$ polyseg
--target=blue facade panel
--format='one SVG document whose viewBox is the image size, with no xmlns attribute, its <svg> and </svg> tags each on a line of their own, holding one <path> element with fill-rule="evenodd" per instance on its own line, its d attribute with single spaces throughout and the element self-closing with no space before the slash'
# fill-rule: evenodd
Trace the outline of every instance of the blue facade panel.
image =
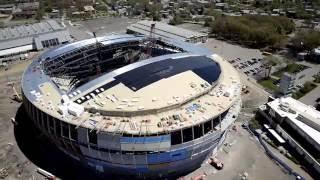
<svg viewBox="0 0 320 180">
<path fill-rule="evenodd" d="M 191 156 L 190 155 L 186 149 L 180 149 L 182 150 L 178 150 L 171 152 L 165 152 L 150 154 L 147 155 L 147 158 L 148 164 L 156 164 L 170 162 L 182 160 L 187 158 Z"/>
<path fill-rule="evenodd" d="M 170 152 L 162 152 L 164 153 L 160 153 L 148 154 L 147 157 L 147 163 L 150 164 L 156 164 L 168 162 L 172 159 L 171 158 Z"/>
<path fill-rule="evenodd" d="M 175 152 L 170 152 L 171 160 L 172 161 L 177 161 L 188 158 L 188 156 L 187 149 L 180 149 L 182 150 L 173 151 Z"/>
<path fill-rule="evenodd" d="M 123 144 L 142 144 L 155 143 L 166 142 L 170 141 L 170 135 L 162 135 L 164 136 L 159 136 L 143 137 L 121 137 L 120 139 L 120 143 Z"/>
</svg>

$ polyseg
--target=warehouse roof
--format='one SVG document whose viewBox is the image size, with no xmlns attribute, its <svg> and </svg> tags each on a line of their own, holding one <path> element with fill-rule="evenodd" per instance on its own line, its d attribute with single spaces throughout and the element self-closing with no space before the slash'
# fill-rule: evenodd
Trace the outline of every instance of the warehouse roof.
<svg viewBox="0 0 320 180">
<path fill-rule="evenodd" d="M 32 45 L 24 45 L 26 46 L 21 46 L 13 48 L 2 50 L 0 50 L 0 56 L 11 55 L 11 54 L 15 54 L 23 52 L 29 51 L 33 49 Z"/>
<path fill-rule="evenodd" d="M 15 39 L 22 38 L 39 34 L 51 32 L 64 29 L 64 27 L 55 21 L 53 20 L 49 20 L 47 21 L 38 23 L 27 25 L 23 25 L 5 28 L 4 29 L 0 29 L 0 42 L 2 41 Z"/>
<path fill-rule="evenodd" d="M 154 34 L 157 36 L 162 36 L 166 38 L 172 38 L 180 40 L 189 39 L 189 38 L 198 37 L 207 36 L 207 34 L 197 32 L 188 30 L 186 29 L 170 25 L 161 22 L 142 20 L 144 21 L 140 21 L 134 24 L 131 24 L 127 29 L 134 31 L 135 31 L 142 34 L 149 35 L 151 26 L 151 24 L 155 24 L 155 30 Z"/>
</svg>

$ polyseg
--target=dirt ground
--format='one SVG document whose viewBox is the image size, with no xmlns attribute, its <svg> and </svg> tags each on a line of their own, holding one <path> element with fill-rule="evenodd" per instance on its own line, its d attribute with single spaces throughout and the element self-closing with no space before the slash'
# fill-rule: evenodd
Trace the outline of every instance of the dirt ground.
<svg viewBox="0 0 320 180">
<path fill-rule="evenodd" d="M 240 127 L 241 123 L 236 123 L 237 127 L 237 131 L 231 130 L 228 135 L 225 142 L 229 145 L 223 145 L 220 149 L 217 154 L 217 158 L 224 163 L 224 168 L 221 170 L 217 170 L 209 164 L 205 163 L 202 166 L 202 167 L 185 177 L 185 179 L 190 179 L 198 176 L 206 173 L 205 179 L 219 179 L 236 180 L 240 180 L 244 172 L 248 173 L 248 179 L 259 180 L 268 180 L 272 179 L 277 180 L 292 180 L 296 178 L 288 174 L 280 167 L 267 156 L 256 138 L 252 136 L 245 130 Z M 306 179 L 312 179 L 309 175 L 303 172 Z"/>
<path fill-rule="evenodd" d="M 62 179 L 98 179 L 94 173 L 80 165 L 75 161 L 61 152 L 44 136 L 36 129 L 34 128 L 23 107 L 20 103 L 11 100 L 13 93 L 11 86 L 7 86 L 8 82 L 13 82 L 17 91 L 20 91 L 20 83 L 22 74 L 25 69 L 31 62 L 30 60 L 28 61 L 23 61 L 16 64 L 10 65 L 8 70 L 0 69 L 0 76 L 1 89 L 0 94 L 0 179 L 4 179 L 13 180 L 17 179 L 26 180 L 42 180 L 46 178 L 37 172 L 37 168 L 39 167 L 53 174 Z M 15 118 L 17 125 L 15 125 L 11 122 L 11 118 Z"/>
<path fill-rule="evenodd" d="M 13 94 L 13 91 L 11 87 L 6 84 L 9 82 L 14 82 L 18 91 L 20 88 L 20 81 L 22 73 L 25 68 L 31 61 L 24 61 L 20 63 L 10 66 L 8 71 L 4 71 L 2 68 L 0 71 L 0 82 L 1 86 L 0 91 L 0 179 L 32 179 L 32 175 L 36 167 L 30 162 L 20 150 L 16 142 L 13 125 L 10 119 L 15 116 L 17 110 L 20 106 L 20 104 L 10 99 Z"/>
</svg>

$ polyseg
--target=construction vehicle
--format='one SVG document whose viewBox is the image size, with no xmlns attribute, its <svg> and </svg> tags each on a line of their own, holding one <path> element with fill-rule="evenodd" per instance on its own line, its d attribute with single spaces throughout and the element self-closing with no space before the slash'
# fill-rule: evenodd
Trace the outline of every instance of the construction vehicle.
<svg viewBox="0 0 320 180">
<path fill-rule="evenodd" d="M 9 82 L 11 83 L 7 83 L 7 85 L 12 87 L 13 93 L 12 97 L 10 98 L 13 100 L 20 103 L 21 101 L 22 103 L 22 99 L 20 95 L 17 91 L 15 87 L 13 82 Z"/>
<path fill-rule="evenodd" d="M 218 170 L 219 170 L 223 169 L 224 165 L 222 162 L 215 157 L 213 158 L 211 157 L 208 162 L 208 163 L 214 167 Z"/>
</svg>

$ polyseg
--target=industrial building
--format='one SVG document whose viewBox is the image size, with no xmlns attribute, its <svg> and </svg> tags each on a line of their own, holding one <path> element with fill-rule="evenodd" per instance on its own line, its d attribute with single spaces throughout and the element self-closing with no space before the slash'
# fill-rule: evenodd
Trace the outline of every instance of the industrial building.
<svg viewBox="0 0 320 180">
<path fill-rule="evenodd" d="M 166 24 L 161 22 L 144 20 L 131 25 L 127 27 L 127 33 L 130 34 L 140 34 L 148 36 L 150 34 L 150 30 L 153 23 L 155 26 L 154 33 L 155 37 L 167 39 L 173 39 L 181 41 L 189 42 L 193 43 L 204 42 L 207 40 L 208 36 L 209 35 L 205 33 L 201 33 L 174 26 Z"/>
<path fill-rule="evenodd" d="M 265 105 L 260 107 L 259 111 L 269 122 L 271 126 L 275 128 L 278 133 L 288 142 L 288 145 L 295 149 L 308 163 L 317 174 L 320 175 L 320 161 L 319 163 L 320 155 L 320 112 L 315 109 L 314 107 L 306 105 L 297 100 L 290 97 L 281 97 L 283 98 L 273 99 Z"/>
<path fill-rule="evenodd" d="M 114 174 L 145 179 L 150 178 L 178 177 L 199 167 L 205 159 L 215 153 L 223 143 L 229 128 L 237 117 L 241 107 L 241 88 L 240 79 L 236 70 L 226 61 L 217 55 L 206 49 L 192 44 L 179 41 L 131 35 L 112 35 L 103 37 L 94 38 L 72 43 L 47 51 L 33 61 L 23 74 L 22 81 L 23 104 L 34 124 L 64 152 L 81 163 L 92 168 L 101 174 Z"/>
<path fill-rule="evenodd" d="M 66 28 L 57 22 L 53 20 L 49 20 L 43 22 L 27 25 L 23 25 L 11 27 L 0 29 L 0 57 L 7 57 L 13 55 L 19 54 L 34 50 L 41 50 L 48 47 L 52 47 L 72 41 L 70 35 Z"/>
</svg>

